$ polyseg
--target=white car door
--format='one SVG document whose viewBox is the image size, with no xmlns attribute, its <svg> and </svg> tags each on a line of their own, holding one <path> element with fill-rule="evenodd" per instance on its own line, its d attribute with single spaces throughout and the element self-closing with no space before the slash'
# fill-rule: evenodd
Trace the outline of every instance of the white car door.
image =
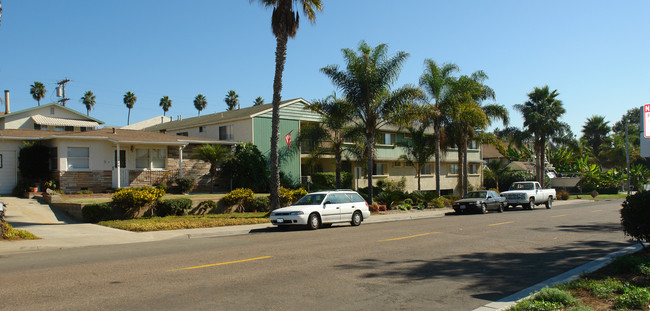
<svg viewBox="0 0 650 311">
<path fill-rule="evenodd" d="M 325 200 L 322 206 L 321 213 L 320 211 L 322 223 L 329 223 L 336 222 L 340 221 L 341 217 L 340 215 L 341 211 L 341 203 L 339 203 L 341 200 L 338 193 L 330 193 Z"/>
<path fill-rule="evenodd" d="M 352 213 L 356 210 L 357 205 L 361 204 L 359 203 L 354 201 L 348 194 L 342 193 L 341 194 L 344 198 L 344 202 L 341 206 L 341 221 L 351 221 L 352 217 Z"/>
</svg>

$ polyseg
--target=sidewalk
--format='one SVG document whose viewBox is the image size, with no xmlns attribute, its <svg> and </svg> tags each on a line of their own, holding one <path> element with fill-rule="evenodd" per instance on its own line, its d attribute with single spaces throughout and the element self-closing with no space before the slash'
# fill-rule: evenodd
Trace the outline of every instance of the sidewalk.
<svg viewBox="0 0 650 311">
<path fill-rule="evenodd" d="M 143 232 L 133 232 L 101 226 L 95 224 L 83 223 L 73 220 L 64 213 L 56 209 L 52 209 L 48 204 L 43 204 L 34 199 L 10 197 L 0 197 L 2 201 L 8 204 L 6 216 L 6 221 L 16 229 L 26 230 L 40 237 L 40 240 L 4 241 L 0 242 L 0 254 L 6 254 L 22 252 L 30 252 L 42 250 L 63 249 L 78 247 L 122 244 L 165 240 L 179 238 L 196 238 L 247 234 L 253 231 L 257 231 L 276 227 L 269 223 L 262 224 L 190 229 Z M 363 222 L 366 224 L 371 223 L 441 217 L 453 211 L 450 207 L 441 209 L 420 211 L 416 210 L 395 213 L 375 214 Z"/>
</svg>

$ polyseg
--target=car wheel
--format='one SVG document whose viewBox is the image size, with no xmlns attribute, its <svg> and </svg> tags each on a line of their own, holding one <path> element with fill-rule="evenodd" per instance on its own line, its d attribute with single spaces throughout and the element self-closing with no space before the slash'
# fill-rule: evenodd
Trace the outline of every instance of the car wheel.
<svg viewBox="0 0 650 311">
<path fill-rule="evenodd" d="M 350 222 L 352 226 L 358 226 L 361 224 L 362 220 L 362 216 L 360 212 L 358 211 L 357 211 L 353 213 L 351 222 Z"/>
<path fill-rule="evenodd" d="M 321 224 L 321 222 L 320 218 L 317 213 L 313 213 L 309 216 L 308 220 L 308 224 L 309 229 L 315 230 L 319 228 Z"/>
<path fill-rule="evenodd" d="M 498 210 L 497 209 L 498 213 L 502 213 L 504 210 L 504 205 L 503 203 L 499 203 Z"/>
<path fill-rule="evenodd" d="M 488 213 L 487 205 L 484 202 L 481 206 L 481 213 L 484 214 Z"/>
<path fill-rule="evenodd" d="M 535 202 L 534 198 L 530 198 L 529 200 L 528 209 L 530 210 L 534 209 L 535 205 Z"/>
<path fill-rule="evenodd" d="M 545 205 L 547 209 L 551 209 L 553 202 L 553 198 L 549 196 L 548 200 L 546 201 Z"/>
</svg>

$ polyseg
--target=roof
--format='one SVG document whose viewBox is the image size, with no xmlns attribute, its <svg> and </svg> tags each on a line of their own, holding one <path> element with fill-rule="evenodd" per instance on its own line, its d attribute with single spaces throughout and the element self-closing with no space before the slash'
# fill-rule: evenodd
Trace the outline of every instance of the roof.
<svg viewBox="0 0 650 311">
<path fill-rule="evenodd" d="M 493 159 L 504 158 L 504 155 L 501 154 L 494 145 L 488 144 L 484 144 L 482 145 L 483 153 L 483 159 Z"/>
<path fill-rule="evenodd" d="M 525 171 L 530 172 L 535 171 L 535 167 L 534 163 L 530 162 L 516 161 L 514 161 L 509 164 L 506 166 L 510 169 L 516 171 Z"/>
<path fill-rule="evenodd" d="M 140 130 L 145 128 L 148 127 L 160 124 L 173 121 L 173 119 L 171 116 L 169 117 L 162 115 L 155 117 L 134 123 L 124 126 L 120 127 L 123 129 L 127 129 Z"/>
<path fill-rule="evenodd" d="M 181 136 L 136 130 L 130 130 L 110 128 L 102 128 L 102 129 L 83 132 L 42 131 L 36 130 L 10 129 L 0 130 L 0 139 L 19 140 L 44 140 L 61 138 L 64 139 L 86 139 L 105 140 L 117 143 L 132 143 L 153 144 L 176 145 L 186 145 L 190 143 L 201 144 L 234 144 L 234 142 L 192 137 Z"/>
<path fill-rule="evenodd" d="M 90 121 L 76 120 L 72 119 L 56 118 L 47 117 L 40 115 L 35 115 L 31 117 L 36 124 L 52 126 L 63 126 L 86 127 L 99 127 L 99 122 Z"/>
<path fill-rule="evenodd" d="M 191 128 L 228 121 L 251 118 L 264 113 L 272 109 L 272 104 L 264 104 L 262 105 L 248 107 L 240 109 L 216 113 L 179 120 L 156 125 L 145 128 L 146 131 L 159 131 L 164 130 L 171 131 Z M 296 98 L 280 102 L 280 107 L 281 107 L 300 101 L 306 101 L 301 98 Z"/>
<path fill-rule="evenodd" d="M 59 108 L 67 111 L 73 114 L 78 115 L 81 119 L 86 120 L 91 120 L 99 124 L 104 124 L 104 122 L 102 121 L 86 115 L 70 108 L 60 105 L 56 103 L 50 103 L 43 105 L 21 110 L 8 113 L 9 114 L 4 114 L 0 115 L 0 119 L 10 116 L 27 112 L 40 109 L 51 106 L 55 106 Z"/>
</svg>

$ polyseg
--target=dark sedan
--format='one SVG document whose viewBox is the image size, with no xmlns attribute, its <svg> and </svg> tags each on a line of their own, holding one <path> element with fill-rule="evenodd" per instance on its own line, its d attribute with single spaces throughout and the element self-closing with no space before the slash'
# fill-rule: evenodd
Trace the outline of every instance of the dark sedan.
<svg viewBox="0 0 650 311">
<path fill-rule="evenodd" d="M 457 214 L 471 211 L 480 212 L 484 214 L 488 212 L 488 210 L 495 210 L 501 213 L 507 205 L 506 197 L 502 197 L 494 191 L 488 190 L 483 190 L 481 191 L 473 191 L 468 193 L 461 199 L 454 202 L 453 208 Z"/>
</svg>

